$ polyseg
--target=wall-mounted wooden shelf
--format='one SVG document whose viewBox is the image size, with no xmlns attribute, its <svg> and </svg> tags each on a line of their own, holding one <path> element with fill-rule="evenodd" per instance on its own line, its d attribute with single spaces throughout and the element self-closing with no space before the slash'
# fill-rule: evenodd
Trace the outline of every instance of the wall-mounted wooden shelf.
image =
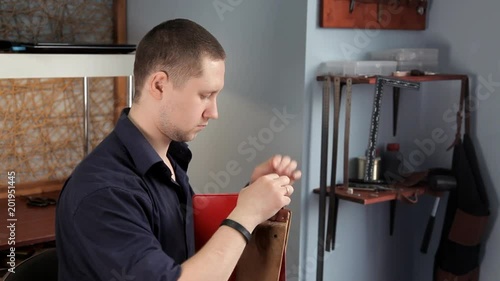
<svg viewBox="0 0 500 281">
<path fill-rule="evenodd" d="M 425 82 L 440 81 L 459 80 L 463 80 L 469 78 L 465 75 L 457 74 L 437 74 L 433 75 L 409 76 L 398 77 L 392 76 L 388 76 L 390 77 L 412 82 Z M 375 84 L 376 80 L 376 76 L 371 76 L 367 77 L 363 76 L 335 76 L 331 75 L 330 77 L 332 81 L 336 77 L 340 78 L 341 83 L 346 83 L 346 79 L 351 79 L 353 84 Z M 325 81 L 327 76 L 317 76 L 316 79 L 318 81 Z"/>
<path fill-rule="evenodd" d="M 349 184 L 349 169 L 348 164 L 349 156 L 350 113 L 352 89 L 352 84 L 370 84 L 375 85 L 378 77 L 342 76 L 328 75 L 324 76 L 317 76 L 316 80 L 323 83 L 321 150 L 320 187 L 312 192 L 319 194 L 318 254 L 318 260 L 323 261 L 324 251 L 334 250 L 337 221 L 339 199 L 346 200 L 366 205 L 384 202 L 390 202 L 390 234 L 393 230 L 396 204 L 397 199 L 404 197 L 407 199 L 428 192 L 426 186 L 420 184 L 408 186 L 397 184 L 390 187 L 396 187 L 396 191 L 380 191 L 376 193 L 372 191 L 355 189 L 350 195 L 347 191 Z M 343 169 L 344 180 L 342 184 L 338 184 L 336 175 L 337 171 L 338 148 L 340 144 L 338 139 L 339 135 L 339 116 L 342 91 L 343 86 L 347 86 L 345 102 L 345 121 Z M 468 76 L 456 74 L 438 74 L 430 75 L 395 77 L 389 77 L 400 81 L 415 82 L 450 81 L 454 80 L 461 81 L 462 85 L 461 96 L 465 96 L 466 105 L 469 97 L 463 94 L 468 85 Z M 334 96 L 333 103 L 333 140 L 331 156 L 332 161 L 330 178 L 331 184 L 327 184 L 328 173 L 327 169 L 328 165 L 330 125 L 330 100 L 332 84 Z M 317 280 L 322 280 L 323 268 L 323 262 L 317 262 Z M 325 209 L 327 198 L 329 199 L 329 210 Z M 329 187 L 339 185 L 333 190 Z M 468 118 L 467 112 L 465 118 Z"/>
<path fill-rule="evenodd" d="M 367 205 L 385 202 L 394 200 L 398 200 L 402 197 L 407 197 L 418 196 L 426 193 L 427 187 L 422 185 L 411 187 L 399 187 L 394 190 L 380 191 L 376 191 L 356 189 L 354 191 L 352 194 L 348 193 L 347 188 L 343 186 L 337 186 L 335 192 L 336 196 L 340 199 L 360 204 Z M 319 188 L 313 190 L 314 194 L 319 194 Z M 330 193 L 330 186 L 328 186 L 326 192 L 327 190 L 327 197 Z"/>
</svg>

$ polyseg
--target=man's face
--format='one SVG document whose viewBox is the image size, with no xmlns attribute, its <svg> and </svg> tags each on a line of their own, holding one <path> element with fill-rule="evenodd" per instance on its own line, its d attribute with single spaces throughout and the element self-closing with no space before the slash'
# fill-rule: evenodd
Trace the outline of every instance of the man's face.
<svg viewBox="0 0 500 281">
<path fill-rule="evenodd" d="M 193 140 L 198 133 L 207 126 L 209 120 L 218 118 L 216 98 L 224 85 L 225 63 L 223 60 L 214 60 L 204 57 L 202 60 L 202 75 L 199 77 L 191 77 L 181 86 L 177 88 L 173 88 L 161 102 L 160 111 L 159 129 L 165 136 L 174 141 L 183 142 L 187 142 Z"/>
</svg>

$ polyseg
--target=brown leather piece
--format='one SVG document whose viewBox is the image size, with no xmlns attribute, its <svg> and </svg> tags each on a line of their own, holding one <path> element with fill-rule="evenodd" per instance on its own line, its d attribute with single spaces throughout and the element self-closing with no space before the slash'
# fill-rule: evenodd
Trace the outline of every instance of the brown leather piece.
<svg viewBox="0 0 500 281">
<path fill-rule="evenodd" d="M 452 241 L 465 246 L 474 246 L 479 244 L 484 234 L 488 219 L 488 216 L 475 216 L 467 213 L 457 208 L 455 215 L 448 237 Z"/>
<path fill-rule="evenodd" d="M 470 135 L 470 104 L 469 81 L 468 77 L 463 77 L 461 83 L 461 89 L 459 105 L 459 109 L 457 112 L 457 119 L 456 117 L 457 125 L 457 129 L 454 141 L 447 149 L 447 151 L 454 147 L 457 144 L 461 143 L 462 135 L 461 130 L 463 117 L 462 112 L 465 111 L 465 122 L 464 120 L 465 128 L 465 133 Z M 465 105 L 465 110 L 463 109 Z"/>
<path fill-rule="evenodd" d="M 269 219 L 270 221 L 281 222 L 288 222 L 290 210 L 285 208 L 283 208 L 279 210 L 274 216 Z"/>
<path fill-rule="evenodd" d="M 440 268 L 438 268 L 436 272 L 435 281 L 479 281 L 479 267 L 476 267 L 475 269 L 464 275 L 460 276 L 455 275 L 449 272 L 445 271 Z"/>
<path fill-rule="evenodd" d="M 282 209 L 277 216 L 282 221 L 273 221 L 269 220 L 258 225 L 252 234 L 252 238 L 246 247 L 237 265 L 235 279 L 237 281 L 276 281 L 280 280 L 280 274 L 288 237 L 291 218 L 291 212 L 286 209 Z"/>
</svg>

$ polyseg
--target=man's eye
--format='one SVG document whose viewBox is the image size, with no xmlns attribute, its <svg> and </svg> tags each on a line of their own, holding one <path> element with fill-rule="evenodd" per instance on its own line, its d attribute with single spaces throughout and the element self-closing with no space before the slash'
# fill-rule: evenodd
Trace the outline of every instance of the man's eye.
<svg viewBox="0 0 500 281">
<path fill-rule="evenodd" d="M 207 99 L 210 98 L 211 94 L 211 93 L 207 94 L 201 94 L 201 96 L 203 99 Z"/>
</svg>

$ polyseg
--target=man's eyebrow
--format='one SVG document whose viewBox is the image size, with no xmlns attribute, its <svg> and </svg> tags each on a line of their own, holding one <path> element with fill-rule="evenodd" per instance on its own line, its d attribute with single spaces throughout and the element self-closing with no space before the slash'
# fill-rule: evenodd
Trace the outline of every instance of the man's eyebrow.
<svg viewBox="0 0 500 281">
<path fill-rule="evenodd" d="M 216 94 L 220 92 L 220 90 L 205 90 L 203 91 L 202 89 L 201 93 L 206 94 Z"/>
</svg>

